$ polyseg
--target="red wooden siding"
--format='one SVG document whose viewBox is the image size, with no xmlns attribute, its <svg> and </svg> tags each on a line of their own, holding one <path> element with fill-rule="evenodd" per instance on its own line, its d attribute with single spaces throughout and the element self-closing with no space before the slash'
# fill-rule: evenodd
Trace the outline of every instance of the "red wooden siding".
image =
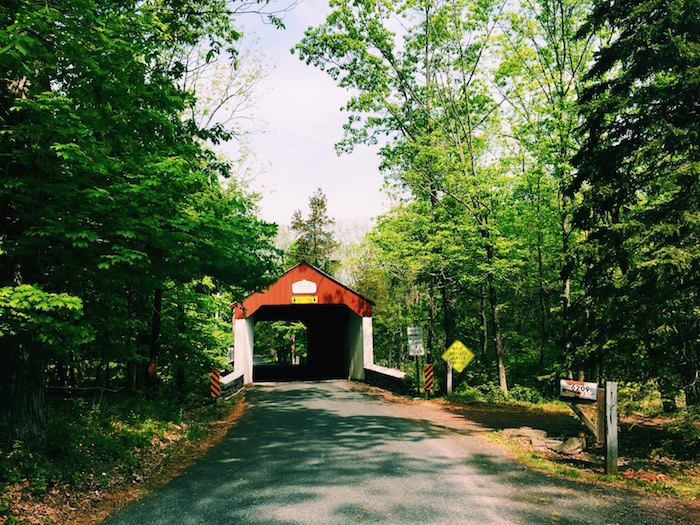
<svg viewBox="0 0 700 525">
<path fill-rule="evenodd" d="M 285 273 L 265 291 L 253 293 L 240 304 L 236 304 L 234 318 L 241 319 L 253 315 L 261 306 L 268 305 L 283 306 L 292 305 L 292 296 L 314 295 L 318 297 L 318 305 L 346 305 L 357 314 L 362 317 L 371 317 L 371 302 L 355 292 L 334 280 L 334 279 L 306 263 L 300 263 Z M 317 292 L 313 294 L 292 294 L 292 283 L 303 280 L 311 281 L 317 283 Z"/>
</svg>

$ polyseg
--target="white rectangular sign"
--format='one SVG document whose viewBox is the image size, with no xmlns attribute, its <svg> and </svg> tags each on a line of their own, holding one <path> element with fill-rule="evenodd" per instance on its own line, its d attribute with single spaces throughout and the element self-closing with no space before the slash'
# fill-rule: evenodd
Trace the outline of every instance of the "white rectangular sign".
<svg viewBox="0 0 700 525">
<path fill-rule="evenodd" d="M 597 399 L 597 384 L 593 383 L 569 380 L 562 380 L 560 382 L 560 399 L 564 401 L 575 402 L 595 402 Z"/>
<path fill-rule="evenodd" d="M 408 352 L 409 356 L 421 356 L 425 355 L 425 352 L 423 340 L 423 327 L 407 327 L 408 343 Z"/>
<path fill-rule="evenodd" d="M 292 294 L 313 294 L 317 293 L 317 283 L 305 279 L 292 283 Z"/>
</svg>

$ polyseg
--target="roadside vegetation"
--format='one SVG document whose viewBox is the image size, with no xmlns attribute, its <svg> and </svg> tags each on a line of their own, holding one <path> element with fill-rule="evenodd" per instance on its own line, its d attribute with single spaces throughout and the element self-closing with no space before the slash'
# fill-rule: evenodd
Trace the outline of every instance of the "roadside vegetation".
<svg viewBox="0 0 700 525">
<path fill-rule="evenodd" d="M 557 400 L 544 401 L 538 391 L 521 387 L 513 388 L 506 397 L 494 386 L 471 387 L 462 384 L 448 400 L 458 412 L 494 431 L 490 436 L 496 441 L 509 446 L 516 458 L 528 466 L 545 472 L 588 481 L 615 483 L 641 489 L 658 495 L 691 500 L 700 500 L 700 413 L 697 408 L 680 406 L 674 414 L 664 413 L 661 397 L 653 384 L 638 385 L 625 383 L 619 387 L 619 437 L 620 475 L 612 476 L 604 474 L 604 449 L 595 445 L 595 439 L 564 403 Z M 547 449 L 534 449 L 528 439 L 503 437 L 502 429 L 523 426 L 545 430 L 550 437 L 565 438 L 579 436 L 585 437 L 587 445 L 583 452 L 569 455 L 559 454 Z"/>
<path fill-rule="evenodd" d="M 193 393 L 182 403 L 173 392 L 163 392 L 151 399 L 137 392 L 112 394 L 98 391 L 89 394 L 69 396 L 58 395 L 49 397 L 50 424 L 47 429 L 47 446 L 40 446 L 27 442 L 17 441 L 0 458 L 0 520 L 7 524 L 22 523 L 89 523 L 105 517 L 107 513 L 169 479 L 180 470 L 194 461 L 229 428 L 242 407 L 237 400 L 215 404 L 206 399 L 207 391 Z"/>
</svg>

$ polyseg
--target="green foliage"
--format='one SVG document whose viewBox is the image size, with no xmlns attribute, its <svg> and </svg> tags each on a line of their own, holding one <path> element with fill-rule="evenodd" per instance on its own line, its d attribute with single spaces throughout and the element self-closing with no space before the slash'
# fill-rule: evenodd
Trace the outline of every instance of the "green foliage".
<svg viewBox="0 0 700 525">
<path fill-rule="evenodd" d="M 493 382 L 482 384 L 477 386 L 477 388 L 485 400 L 490 403 L 502 403 L 507 401 L 507 395 Z"/>
<path fill-rule="evenodd" d="M 683 445 L 683 455 L 697 458 L 700 453 L 700 410 L 697 406 L 684 409 L 671 421 L 673 421 L 668 427 L 675 435 L 676 439 L 680 441 Z"/>
<path fill-rule="evenodd" d="M 484 401 L 491 403 L 504 403 L 513 401 L 522 403 L 537 404 L 543 403 L 544 399 L 540 391 L 526 386 L 515 385 L 509 389 L 508 395 L 504 395 L 500 388 L 493 383 L 488 383 L 472 386 L 463 381 L 455 390 L 453 395 L 461 401 L 466 402 Z"/>
<path fill-rule="evenodd" d="M 650 381 L 645 383 L 632 382 L 622 383 L 618 383 L 618 410 L 621 415 L 628 415 L 637 412 L 652 416 L 658 414 L 662 411 L 661 397 L 657 385 Z"/>
<path fill-rule="evenodd" d="M 206 48 L 206 57 L 232 60 L 240 33 L 221 0 L 166 2 L 59 0 L 52 3 L 7 1 L 0 8 L 0 249 L 0 325 L 4 350 L 0 357 L 0 426 L 4 439 L 43 439 L 43 372 L 47 365 L 55 385 L 118 382 L 131 387 L 156 386 L 160 364 L 161 378 L 181 388 L 186 380 L 197 380 L 203 369 L 219 366 L 233 338 L 222 319 L 230 304 L 270 282 L 277 272 L 278 253 L 271 247 L 276 227 L 257 218 L 256 196 L 230 177 L 233 166 L 217 158 L 205 144 L 228 139 L 231 132 L 218 123 L 203 129 L 186 110 L 196 106 L 196 95 L 184 85 L 194 51 Z"/>
<path fill-rule="evenodd" d="M 633 486 L 641 488 L 648 492 L 662 496 L 671 497 L 681 497 L 677 489 L 668 483 L 661 481 L 653 481 L 653 482 L 641 479 L 631 479 L 626 482 Z"/>
<path fill-rule="evenodd" d="M 484 401 L 485 399 L 480 389 L 469 385 L 465 381 L 456 388 L 454 392 L 454 396 L 459 398 L 465 402 Z"/>
<path fill-rule="evenodd" d="M 585 30 L 609 28 L 613 37 L 600 51 L 588 77 L 589 85 L 584 92 L 581 105 L 586 139 L 573 161 L 578 170 L 570 191 L 581 191 L 581 200 L 575 215 L 576 226 L 589 234 L 577 257 L 585 271 L 586 296 L 578 303 L 578 361 L 600 362 L 610 376 L 623 380 L 657 380 L 664 398 L 672 398 L 683 388 L 688 404 L 697 404 L 700 399 L 697 380 L 700 368 L 697 336 L 700 319 L 697 307 L 697 283 L 700 269 L 697 231 L 700 196 L 700 163 L 698 155 L 699 122 L 695 95 L 700 87 L 696 72 L 700 61 L 698 27 L 700 23 L 697 2 L 682 0 L 663 3 L 641 0 L 623 5 L 597 2 Z"/>
<path fill-rule="evenodd" d="M 13 287 L 8 286 L 0 288 L 0 338 L 9 338 L 22 332 L 32 331 L 37 339 L 48 346 L 58 350 L 65 346 L 77 346 L 91 341 L 94 337 L 91 329 L 78 322 L 82 315 L 83 304 L 80 298 L 64 293 L 49 293 L 44 291 L 36 285 L 21 285 Z"/>
<path fill-rule="evenodd" d="M 296 210 L 292 219 L 291 227 L 295 234 L 295 239 L 289 251 L 289 256 L 296 262 L 307 262 L 329 274 L 333 274 L 338 262 L 331 259 L 333 253 L 338 243 L 333 239 L 333 233 L 330 228 L 335 220 L 327 216 L 327 197 L 319 187 L 314 194 L 309 197 L 309 218 L 304 219 L 300 210 Z"/>
<path fill-rule="evenodd" d="M 130 476 L 140 457 L 156 444 L 167 438 L 165 434 L 172 433 L 175 425 L 179 428 L 187 426 L 186 430 L 180 430 L 187 439 L 198 439 L 207 434 L 206 424 L 219 413 L 215 410 L 199 408 L 193 411 L 191 406 L 179 404 L 166 396 L 151 400 L 142 395 L 121 395 L 89 400 L 83 398 L 53 399 L 51 403 L 46 448 L 16 440 L 8 450 L 4 450 L 0 462 L 0 484 L 29 483 L 30 492 L 39 496 L 55 485 L 84 488 L 95 483 L 101 486 L 109 483 L 113 476 Z"/>
<path fill-rule="evenodd" d="M 538 390 L 530 387 L 518 385 L 515 385 L 509 389 L 508 395 L 508 399 L 516 401 L 534 404 L 542 403 L 544 400 L 542 393 Z"/>
<path fill-rule="evenodd" d="M 256 324 L 255 345 L 255 353 L 260 355 L 270 362 L 289 365 L 294 364 L 293 359 L 298 358 L 301 364 L 305 363 L 308 355 L 308 348 L 305 325 L 300 322 L 276 321 L 274 322 L 260 322 Z"/>
</svg>

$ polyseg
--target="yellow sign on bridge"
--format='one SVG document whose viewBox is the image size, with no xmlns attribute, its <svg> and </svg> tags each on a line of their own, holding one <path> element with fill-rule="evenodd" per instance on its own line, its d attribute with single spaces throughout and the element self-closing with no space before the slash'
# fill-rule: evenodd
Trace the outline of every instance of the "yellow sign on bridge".
<svg viewBox="0 0 700 525">
<path fill-rule="evenodd" d="M 318 302 L 318 296 L 300 295 L 302 296 L 293 296 L 292 299 L 292 304 L 317 304 Z"/>
</svg>

